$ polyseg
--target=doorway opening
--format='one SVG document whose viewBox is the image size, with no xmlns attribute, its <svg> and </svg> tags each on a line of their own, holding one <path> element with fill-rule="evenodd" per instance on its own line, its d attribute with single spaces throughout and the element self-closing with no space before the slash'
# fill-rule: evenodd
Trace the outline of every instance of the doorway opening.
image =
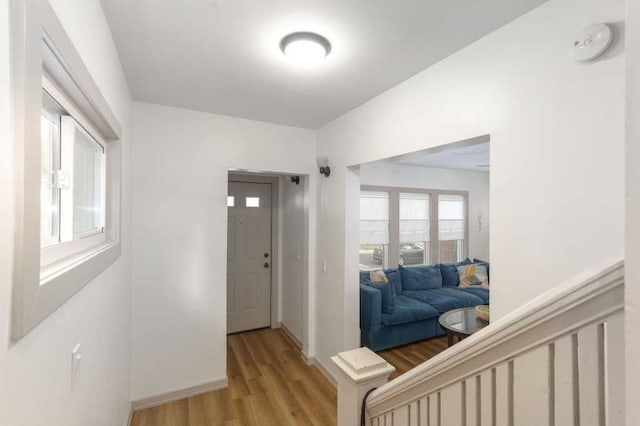
<svg viewBox="0 0 640 426">
<path fill-rule="evenodd" d="M 227 247 L 227 334 L 263 328 L 271 326 L 271 314 L 273 254 L 277 252 L 277 247 L 273 246 L 272 217 L 273 213 L 272 184 L 265 179 L 265 182 L 252 182 L 229 180 L 227 203 L 228 210 Z"/>
<path fill-rule="evenodd" d="M 234 170 L 229 172 L 227 203 L 228 212 L 227 241 L 227 333 L 231 334 L 264 328 L 280 328 L 305 355 L 308 347 L 309 265 L 309 177 L 305 175 L 247 172 Z"/>
</svg>

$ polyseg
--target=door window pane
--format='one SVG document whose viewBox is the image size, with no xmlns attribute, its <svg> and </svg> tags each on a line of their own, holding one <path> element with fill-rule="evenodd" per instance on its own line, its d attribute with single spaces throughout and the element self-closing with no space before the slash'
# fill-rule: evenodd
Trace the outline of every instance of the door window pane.
<svg viewBox="0 0 640 426">
<path fill-rule="evenodd" d="M 441 194 L 438 198 L 438 226 L 439 248 L 439 262 L 444 263 L 457 262 L 463 260 L 464 255 L 465 235 L 465 201 L 463 196 L 459 195 L 445 194 Z"/>
<path fill-rule="evenodd" d="M 252 208 L 256 208 L 260 207 L 260 198 L 258 197 L 246 197 L 246 207 Z"/>
<path fill-rule="evenodd" d="M 227 199 L 227 207 L 234 207 L 235 205 L 235 197 L 233 196 L 228 196 Z"/>
<path fill-rule="evenodd" d="M 399 200 L 399 235 L 400 241 L 399 265 L 413 265 L 429 263 L 430 256 L 429 255 L 430 227 L 429 214 L 429 195 L 416 193 L 400 193 Z"/>
<path fill-rule="evenodd" d="M 384 268 L 388 267 L 389 222 L 389 194 L 386 192 L 362 191 L 360 198 L 360 269 L 371 269 Z"/>
</svg>

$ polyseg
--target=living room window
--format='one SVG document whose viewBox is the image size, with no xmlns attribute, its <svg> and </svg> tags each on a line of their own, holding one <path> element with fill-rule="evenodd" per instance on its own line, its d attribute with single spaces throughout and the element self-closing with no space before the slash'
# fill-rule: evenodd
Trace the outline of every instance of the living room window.
<svg viewBox="0 0 640 426">
<path fill-rule="evenodd" d="M 401 265 L 411 265 L 428 263 L 430 259 L 430 224 L 429 220 L 430 202 L 430 195 L 419 193 L 399 193 L 399 259 L 398 263 Z"/>
<path fill-rule="evenodd" d="M 465 199 L 462 195 L 441 193 L 438 196 L 438 263 L 449 263 L 462 261 L 465 256 L 465 228 L 466 206 Z"/>
<path fill-rule="evenodd" d="M 362 191 L 360 198 L 360 249 L 359 254 L 361 267 L 364 269 L 372 269 L 387 268 L 389 264 L 389 237 L 390 233 L 389 220 L 389 193 L 382 191 Z"/>
<path fill-rule="evenodd" d="M 360 269 L 365 270 L 394 267 L 398 265 L 408 266 L 413 265 L 457 262 L 463 260 L 467 255 L 467 224 L 468 196 L 467 192 L 410 188 L 378 187 L 362 186 L 360 198 Z"/>
</svg>

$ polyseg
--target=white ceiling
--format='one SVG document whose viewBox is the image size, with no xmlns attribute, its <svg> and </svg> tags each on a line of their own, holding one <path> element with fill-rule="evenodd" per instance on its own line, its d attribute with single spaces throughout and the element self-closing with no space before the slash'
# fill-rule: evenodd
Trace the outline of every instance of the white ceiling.
<svg viewBox="0 0 640 426">
<path fill-rule="evenodd" d="M 442 147 L 435 150 L 428 150 L 412 153 L 389 160 L 392 162 L 403 165 L 427 167 L 453 169 L 485 172 L 489 172 L 490 168 L 490 142 L 481 142 L 468 145 L 464 144 L 454 144 Z"/>
<path fill-rule="evenodd" d="M 131 89 L 136 100 L 301 127 L 318 128 L 364 102 L 539 5 L 547 0 L 328 0 L 101 0 L 119 51 Z M 322 65 L 314 69 L 299 69 L 289 64 L 279 50 L 279 40 L 294 31 L 310 31 L 322 34 L 331 41 L 334 49 Z"/>
</svg>

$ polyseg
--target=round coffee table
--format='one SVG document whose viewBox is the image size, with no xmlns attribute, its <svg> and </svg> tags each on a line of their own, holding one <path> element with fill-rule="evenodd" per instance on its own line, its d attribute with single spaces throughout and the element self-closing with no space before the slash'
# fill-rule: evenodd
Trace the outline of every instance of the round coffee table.
<svg viewBox="0 0 640 426">
<path fill-rule="evenodd" d="M 467 307 L 449 311 L 443 314 L 439 318 L 439 324 L 447 331 L 448 346 L 453 346 L 453 337 L 456 336 L 459 341 L 487 326 L 489 323 L 477 317 L 475 307 Z"/>
</svg>

